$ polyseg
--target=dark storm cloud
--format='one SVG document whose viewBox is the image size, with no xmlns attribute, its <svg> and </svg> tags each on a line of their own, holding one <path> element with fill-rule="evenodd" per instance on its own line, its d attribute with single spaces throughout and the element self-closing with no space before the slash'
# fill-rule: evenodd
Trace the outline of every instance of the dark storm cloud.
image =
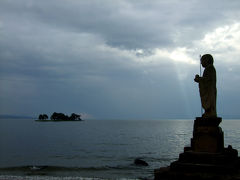
<svg viewBox="0 0 240 180">
<path fill-rule="evenodd" d="M 191 58 L 196 56 L 194 48 L 204 49 L 195 43 L 204 38 L 206 34 L 213 31 L 218 27 L 233 23 L 238 21 L 240 5 L 239 1 L 177 1 L 173 0 L 167 1 L 119 1 L 105 0 L 101 1 L 93 0 L 82 1 L 68 0 L 46 0 L 41 1 L 27 0 L 1 0 L 0 5 L 0 101 L 1 113 L 35 113 L 61 111 L 68 113 L 72 111 L 80 111 L 90 113 L 98 117 L 151 118 L 170 115 L 174 117 L 195 114 L 194 103 L 198 97 L 193 93 L 198 91 L 191 80 L 197 66 L 193 66 Z M 184 60 L 188 58 L 190 63 L 181 64 L 172 60 Z M 191 57 L 180 56 L 187 52 Z"/>
<path fill-rule="evenodd" d="M 96 34 L 102 37 L 109 45 L 114 46 L 134 49 L 139 48 L 150 49 L 156 47 L 166 47 L 174 45 L 175 40 L 179 42 L 189 40 L 201 38 L 205 32 L 221 23 L 225 21 L 233 20 L 231 14 L 238 13 L 239 2 L 235 1 L 221 1 L 221 4 L 217 1 L 171 1 L 167 2 L 163 1 L 114 1 L 97 1 L 93 0 L 87 1 L 73 1 L 57 0 L 43 1 L 22 0 L 18 1 L 3 1 L 1 7 L 3 15 L 3 20 L 8 21 L 8 20 L 18 22 L 24 22 L 36 23 L 37 27 L 41 23 L 45 23 L 54 28 L 60 28 L 81 33 L 86 32 Z"/>
</svg>

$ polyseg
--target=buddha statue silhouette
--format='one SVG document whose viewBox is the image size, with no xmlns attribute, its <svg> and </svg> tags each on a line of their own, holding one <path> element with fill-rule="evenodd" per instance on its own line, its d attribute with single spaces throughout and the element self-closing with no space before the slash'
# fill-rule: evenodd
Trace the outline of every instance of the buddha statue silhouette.
<svg viewBox="0 0 240 180">
<path fill-rule="evenodd" d="M 216 99 L 217 94 L 216 83 L 216 71 L 214 65 L 213 66 L 214 61 L 212 55 L 208 54 L 206 54 L 201 57 L 201 64 L 204 69 L 205 67 L 202 77 L 197 74 L 195 77 L 194 81 L 198 83 L 199 85 L 199 89 L 201 100 L 201 104 L 204 110 L 205 110 L 204 114 L 202 114 L 202 117 L 208 118 L 211 117 L 217 117 L 216 106 Z"/>
</svg>

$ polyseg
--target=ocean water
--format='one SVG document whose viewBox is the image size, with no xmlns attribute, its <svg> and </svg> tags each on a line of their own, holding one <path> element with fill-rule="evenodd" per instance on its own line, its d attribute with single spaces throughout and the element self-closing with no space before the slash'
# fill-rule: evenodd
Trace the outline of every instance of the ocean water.
<svg viewBox="0 0 240 180">
<path fill-rule="evenodd" d="M 179 153 L 183 152 L 184 146 L 189 146 L 192 135 L 193 125 L 193 120 L 93 120 L 89 120 L 78 122 L 35 122 L 34 120 L 16 119 L 0 119 L 0 179 L 60 179 L 93 179 L 137 179 L 142 178 L 153 179 L 154 175 L 153 173 L 154 169 L 168 165 L 173 161 L 177 160 Z M 221 126 L 224 132 L 225 146 L 231 144 L 235 149 L 240 150 L 240 145 L 239 141 L 240 133 L 240 120 L 222 120 Z M 148 163 L 150 166 L 138 166 L 134 165 L 135 158 L 140 158 Z"/>
</svg>

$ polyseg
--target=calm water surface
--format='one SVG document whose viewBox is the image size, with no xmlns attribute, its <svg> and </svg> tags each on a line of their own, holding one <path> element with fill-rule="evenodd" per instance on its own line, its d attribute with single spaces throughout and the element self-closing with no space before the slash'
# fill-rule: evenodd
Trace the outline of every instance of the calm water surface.
<svg viewBox="0 0 240 180">
<path fill-rule="evenodd" d="M 115 120 L 89 120 L 81 122 L 36 122 L 32 120 L 8 119 L 9 120 L 0 119 L 0 168 L 11 167 L 16 167 L 18 168 L 1 169 L 0 174 L 26 175 L 29 173 L 25 166 L 51 166 L 46 168 L 43 175 L 54 176 L 64 176 L 95 177 L 115 179 L 118 178 L 153 178 L 153 170 L 162 166 L 166 166 L 178 158 L 178 154 L 183 151 L 184 146 L 189 145 L 192 134 L 193 120 L 143 120 L 139 121 Z M 229 143 L 236 149 L 240 150 L 239 138 L 240 134 L 239 128 L 240 121 L 236 120 L 224 120 L 221 126 L 224 132 L 225 142 L 226 147 Z M 133 164 L 135 158 L 141 158 L 150 164 L 148 167 L 138 167 Z M 39 175 L 37 173 L 32 175 Z"/>
</svg>

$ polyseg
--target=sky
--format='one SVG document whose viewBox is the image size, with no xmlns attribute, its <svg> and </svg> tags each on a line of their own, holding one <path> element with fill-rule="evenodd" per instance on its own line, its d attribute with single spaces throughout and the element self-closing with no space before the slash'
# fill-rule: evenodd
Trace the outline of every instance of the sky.
<svg viewBox="0 0 240 180">
<path fill-rule="evenodd" d="M 240 118 L 240 95 L 240 0 L 166 0 L 48 0 L 0 0 L 0 114 L 38 116 L 41 112 L 50 115 L 54 112 L 61 112 L 66 114 L 81 113 L 83 118 L 90 119 L 163 119 L 169 118 L 180 119 L 187 118 L 193 119 L 201 114 L 201 108 L 198 84 L 193 81 L 195 74 L 200 74 L 199 56 L 208 53 L 212 54 L 217 74 L 217 87 L 218 91 L 217 104 L 218 116 L 225 118 Z"/>
</svg>

